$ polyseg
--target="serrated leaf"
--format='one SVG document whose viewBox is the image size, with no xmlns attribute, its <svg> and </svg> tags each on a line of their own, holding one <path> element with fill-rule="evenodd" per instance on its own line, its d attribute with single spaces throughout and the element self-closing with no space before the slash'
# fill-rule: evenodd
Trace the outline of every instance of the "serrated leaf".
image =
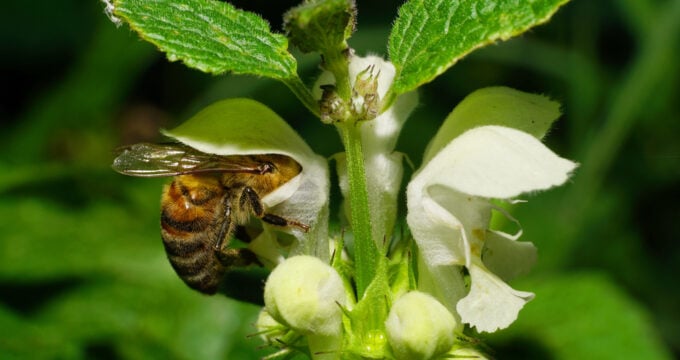
<svg viewBox="0 0 680 360">
<path fill-rule="evenodd" d="M 534 26 L 547 21 L 566 0 L 539 0 L 527 1 L 505 0 L 412 0 L 405 3 L 399 10 L 399 14 L 390 35 L 389 48 L 390 59 L 398 70 L 393 87 L 395 94 L 404 93 L 432 80 L 451 66 L 460 58 L 475 49 L 498 40 L 504 40 L 521 33 Z"/>
<path fill-rule="evenodd" d="M 311 52 L 316 51 L 322 53 L 339 49 L 347 48 L 346 40 L 354 30 L 356 11 L 354 1 L 348 0 L 322 0 L 320 1 L 310 1 L 292 9 L 284 16 L 286 29 L 289 34 L 291 42 L 304 52 Z"/>
<path fill-rule="evenodd" d="M 212 0 L 113 0 L 113 15 L 124 20 L 144 39 L 154 44 L 167 54 L 169 61 L 180 60 L 188 66 L 205 72 L 217 74 L 228 72 L 264 76 L 281 80 L 296 77 L 296 60 L 287 50 L 288 42 L 285 36 L 271 32 L 268 23 L 256 14 L 237 9 L 228 3 Z"/>
</svg>

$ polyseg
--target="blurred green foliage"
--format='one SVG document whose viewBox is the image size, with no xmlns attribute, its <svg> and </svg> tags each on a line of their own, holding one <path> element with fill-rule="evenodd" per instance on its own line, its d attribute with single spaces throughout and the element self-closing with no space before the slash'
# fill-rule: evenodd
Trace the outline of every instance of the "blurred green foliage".
<svg viewBox="0 0 680 360">
<path fill-rule="evenodd" d="M 0 191 L 0 358 L 79 358 L 250 359 L 267 354 L 253 334 L 258 307 L 219 296 L 207 297 L 191 291 L 177 278 L 165 258 L 158 231 L 159 196 L 162 180 L 128 179 L 109 170 L 113 149 L 120 144 L 158 140 L 158 128 L 174 126 L 207 104 L 221 98 L 247 96 L 262 101 L 291 122 L 317 152 L 329 156 L 342 148 L 333 129 L 319 125 L 283 85 L 266 79 L 230 76 L 214 77 L 166 61 L 153 47 L 137 39 L 125 26 L 118 29 L 103 15 L 103 5 L 96 1 L 73 0 L 21 2 L 5 0 L 0 18 L 0 42 L 3 47 L 2 70 Z M 680 267 L 680 146 L 679 68 L 680 50 L 680 0 L 576 0 L 559 11 L 552 21 L 517 39 L 478 50 L 421 91 L 421 104 L 406 125 L 398 145 L 417 165 L 426 144 L 453 106 L 472 90 L 495 84 L 547 95 L 562 102 L 564 114 L 546 140 L 557 153 L 582 163 L 571 184 L 535 197 L 513 210 L 524 226 L 524 239 L 538 244 L 540 261 L 532 274 L 514 283 L 515 288 L 537 292 L 536 300 L 528 304 L 513 327 L 484 339 L 501 359 L 667 359 L 680 356 L 680 288 L 676 285 Z M 349 43 L 360 53 L 386 53 L 386 41 L 399 1 L 359 2 L 358 31 Z M 236 1 L 235 5 L 263 14 L 275 30 L 281 28 L 281 15 L 294 2 Z M 302 78 L 310 82 L 317 72 L 315 56 L 300 56 Z"/>
</svg>

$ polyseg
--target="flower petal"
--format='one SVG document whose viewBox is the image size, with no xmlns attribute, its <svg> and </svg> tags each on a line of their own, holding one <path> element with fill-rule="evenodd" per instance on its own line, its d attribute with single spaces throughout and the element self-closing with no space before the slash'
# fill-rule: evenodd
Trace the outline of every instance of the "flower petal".
<svg viewBox="0 0 680 360">
<path fill-rule="evenodd" d="M 273 154 L 283 154 L 295 159 L 302 167 L 302 171 L 299 175 L 261 199 L 269 212 L 308 225 L 311 229 L 306 233 L 295 227 L 284 229 L 264 224 L 265 229 L 291 232 L 299 241 L 299 248 L 292 250 L 294 254 L 301 253 L 313 255 L 325 260 L 329 258 L 327 239 L 327 225 L 329 190 L 329 178 L 326 160 L 322 157 L 315 154 L 304 141 L 286 122 L 270 109 L 261 103 L 248 99 L 237 98 L 219 101 L 207 107 L 190 119 L 173 130 L 164 131 L 165 135 L 205 153 L 222 155 Z"/>
<path fill-rule="evenodd" d="M 528 273 L 531 268 L 535 263 L 537 258 L 537 249 L 533 243 L 516 241 L 504 234 L 491 231 L 486 232 L 485 248 L 483 254 L 483 261 L 485 266 L 492 272 L 505 281 L 508 281 L 518 276 Z"/>
<path fill-rule="evenodd" d="M 488 226 L 491 215 L 492 206 L 488 200 L 464 194 L 441 185 L 426 186 L 428 178 L 418 176 L 407 186 L 407 222 L 420 251 L 430 266 L 445 265 L 466 265 L 470 264 L 471 252 L 480 257 L 483 245 L 483 238 L 478 235 L 484 232 Z"/>
<path fill-rule="evenodd" d="M 550 100 L 545 96 L 527 93 L 507 87 L 487 87 L 475 91 L 463 99 L 448 116 L 427 148 L 423 162 L 427 162 L 453 139 L 470 129 L 488 125 L 498 125 L 512 128 L 526 132 L 540 139 L 544 136 L 552 124 L 560 116 L 559 103 Z"/>
<path fill-rule="evenodd" d="M 483 126 L 466 132 L 449 143 L 417 174 L 415 178 L 429 185 L 438 184 L 454 189 L 462 193 L 489 198 L 508 199 L 527 192 L 547 189 L 565 182 L 577 164 L 559 157 L 534 137 L 521 131 L 501 126 Z"/>
<path fill-rule="evenodd" d="M 469 269 L 471 280 L 471 288 L 467 296 L 458 302 L 457 310 L 461 317 L 463 322 L 471 325 L 481 332 L 493 332 L 499 329 L 505 328 L 515 321 L 519 312 L 527 302 L 534 298 L 534 293 L 518 291 L 513 289 L 483 266 L 480 261 L 474 261 Z"/>
<path fill-rule="evenodd" d="M 407 189 L 408 207 L 407 222 L 422 256 L 429 266 L 446 265 L 464 265 L 469 257 L 469 245 L 464 233 L 463 224 L 454 216 L 439 204 L 424 194 L 423 189 L 418 187 L 419 184 L 412 182 Z"/>
<path fill-rule="evenodd" d="M 460 299 L 466 296 L 467 290 L 463 273 L 462 266 L 453 265 L 441 266 L 432 266 L 426 263 L 422 256 L 418 255 L 418 277 L 417 282 L 418 286 L 418 290 L 431 294 L 443 304 L 454 316 L 462 329 L 462 324 L 459 316 L 456 310 L 456 305 Z"/>
<path fill-rule="evenodd" d="M 287 253 L 289 249 L 284 249 L 277 241 L 276 234 L 272 231 L 266 229 L 248 243 L 247 248 L 257 255 L 258 259 L 264 267 L 271 269 L 275 268 L 277 265 L 285 260 L 285 253 Z"/>
</svg>

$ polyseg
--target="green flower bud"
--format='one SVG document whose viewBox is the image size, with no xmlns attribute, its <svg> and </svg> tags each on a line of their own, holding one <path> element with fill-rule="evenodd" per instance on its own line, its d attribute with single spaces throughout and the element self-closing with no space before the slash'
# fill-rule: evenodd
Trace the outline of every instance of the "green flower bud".
<svg viewBox="0 0 680 360">
<path fill-rule="evenodd" d="M 430 359 L 437 355 L 445 353 L 451 349 L 456 338 L 454 333 L 457 323 L 452 314 L 440 303 L 430 295 L 415 290 L 404 295 L 395 301 L 385 323 L 389 342 L 397 360 L 409 360 Z"/>
<path fill-rule="evenodd" d="M 341 277 L 333 268 L 316 257 L 308 256 L 295 256 L 288 259 L 275 268 L 270 275 L 265 286 L 264 297 L 266 310 L 276 320 L 303 334 L 310 335 L 336 336 L 341 333 L 342 314 L 340 306 L 346 304 L 346 295 Z"/>
</svg>

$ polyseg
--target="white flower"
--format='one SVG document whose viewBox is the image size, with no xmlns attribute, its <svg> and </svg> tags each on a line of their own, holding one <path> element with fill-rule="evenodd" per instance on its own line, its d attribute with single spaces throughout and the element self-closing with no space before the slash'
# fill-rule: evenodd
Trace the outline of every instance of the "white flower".
<svg viewBox="0 0 680 360">
<path fill-rule="evenodd" d="M 475 123 L 482 125 L 463 132 L 451 140 L 443 142 L 440 130 L 425 156 L 426 161 L 414 176 L 407 188 L 408 211 L 407 220 L 420 252 L 419 264 L 419 288 L 434 295 L 453 312 L 457 312 L 463 322 L 475 327 L 480 331 L 491 332 L 510 325 L 526 302 L 533 298 L 533 294 L 512 289 L 503 281 L 528 270 L 535 260 L 535 249 L 532 244 L 515 241 L 520 234 L 514 236 L 489 229 L 492 209 L 497 209 L 489 199 L 510 200 L 521 194 L 550 188 L 564 183 L 577 164 L 556 155 L 535 137 L 525 132 L 504 126 L 488 125 L 482 120 Z M 544 120 L 545 115 L 530 113 L 509 114 L 510 120 L 491 119 L 485 122 L 511 124 L 523 116 L 525 121 Z M 535 105 L 520 104 L 527 94 L 514 94 L 503 88 L 492 88 L 493 95 L 500 89 L 510 98 L 516 97 L 515 101 L 509 101 L 506 105 L 531 107 Z M 464 287 L 462 267 L 466 267 L 471 279 L 469 291 Z M 450 120 L 457 118 L 455 110 L 441 129 L 451 132 Z M 543 124 L 546 130 L 551 120 Z M 546 131 L 533 129 L 542 134 Z"/>
<path fill-rule="evenodd" d="M 290 232 L 297 240 L 289 250 L 290 255 L 299 254 L 313 255 L 325 261 L 329 260 L 328 227 L 329 178 L 326 160 L 313 152 L 300 136 L 281 118 L 265 105 L 250 99 L 236 98 L 219 101 L 209 106 L 176 128 L 169 131 L 164 131 L 165 135 L 205 153 L 221 155 L 276 154 L 286 155 L 297 161 L 303 168 L 300 174 L 261 199 L 268 212 L 308 225 L 310 229 L 307 233 L 296 227 L 284 229 L 263 223 L 264 231 L 248 245 L 255 252 L 265 264 L 273 267 L 283 259 L 283 250 L 279 245 L 277 234 L 282 231 Z"/>
</svg>

